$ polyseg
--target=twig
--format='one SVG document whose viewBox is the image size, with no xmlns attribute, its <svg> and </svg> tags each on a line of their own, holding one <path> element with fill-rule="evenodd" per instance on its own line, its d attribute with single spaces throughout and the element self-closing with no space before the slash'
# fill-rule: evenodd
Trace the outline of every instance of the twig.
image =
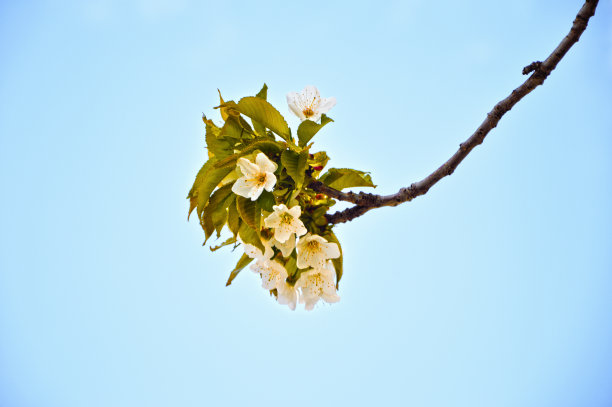
<svg viewBox="0 0 612 407">
<path fill-rule="evenodd" d="M 444 177 L 451 175 L 464 158 L 478 145 L 482 143 L 487 134 L 496 127 L 501 118 L 517 103 L 535 88 L 543 83 L 572 46 L 577 42 L 587 26 L 589 20 L 594 14 L 599 0 L 586 0 L 576 17 L 570 31 L 545 61 L 532 63 L 523 69 L 523 74 L 534 73 L 507 97 L 498 103 L 494 107 L 474 133 L 462 144 L 453 156 L 432 173 L 422 180 L 401 189 L 395 194 L 383 196 L 369 193 L 345 193 L 326 186 L 318 181 L 310 183 L 309 187 L 316 191 L 337 199 L 354 203 L 355 206 L 326 216 L 329 223 L 334 224 L 346 222 L 362 215 L 371 209 L 386 206 L 395 206 L 413 199 L 428 192 L 431 187 Z"/>
</svg>

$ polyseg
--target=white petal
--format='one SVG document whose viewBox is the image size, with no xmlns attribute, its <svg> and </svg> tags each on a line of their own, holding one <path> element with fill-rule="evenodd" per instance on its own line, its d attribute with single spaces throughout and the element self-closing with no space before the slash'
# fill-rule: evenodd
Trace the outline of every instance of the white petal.
<svg viewBox="0 0 612 407">
<path fill-rule="evenodd" d="M 275 239 L 273 239 L 274 245 L 275 246 L 280 250 L 281 250 L 283 257 L 289 257 L 293 251 L 295 247 L 296 242 L 296 238 L 294 234 L 292 234 L 286 241 L 282 243 L 280 242 Z"/>
<path fill-rule="evenodd" d="M 310 235 L 309 241 L 316 241 L 320 243 L 327 243 L 327 240 L 321 236 L 314 234 L 312 235 Z"/>
<path fill-rule="evenodd" d="M 252 201 L 256 201 L 259 197 L 263 191 L 264 187 L 260 185 L 258 186 L 254 186 L 251 190 L 248 197 L 250 197 Z"/>
<path fill-rule="evenodd" d="M 278 295 L 277 299 L 280 305 L 288 305 L 291 310 L 295 310 L 297 301 L 297 291 L 295 288 L 284 282 L 278 285 L 280 286 L 277 289 Z"/>
<path fill-rule="evenodd" d="M 314 122 L 318 122 L 319 121 L 321 117 L 321 113 L 317 111 L 317 112 L 313 113 L 315 114 L 307 118 L 307 120 L 310 120 Z"/>
<path fill-rule="evenodd" d="M 274 174 L 270 172 L 266 172 L 266 181 L 264 185 L 264 189 L 270 193 L 273 189 L 275 185 L 277 180 Z"/>
<path fill-rule="evenodd" d="M 253 183 L 249 181 L 246 177 L 241 177 L 233 184 L 231 190 L 237 195 L 247 198 L 251 197 L 251 192 L 254 187 Z"/>
<path fill-rule="evenodd" d="M 237 164 L 238 167 L 242 173 L 244 175 L 248 177 L 253 177 L 260 172 L 260 170 L 258 166 L 247 159 L 243 157 L 242 157 L 238 159 Z"/>
<path fill-rule="evenodd" d="M 320 98 L 320 95 L 318 90 L 315 86 L 311 85 L 307 85 L 303 90 L 300 95 L 302 100 L 307 102 L 308 106 L 314 101 L 318 102 Z"/>
<path fill-rule="evenodd" d="M 307 230 L 304 225 L 302 221 L 298 219 L 294 219 L 293 223 L 292 221 L 292 225 L 294 228 L 295 232 L 297 236 L 301 236 L 307 233 Z"/>
<path fill-rule="evenodd" d="M 324 294 L 320 297 L 326 302 L 329 303 L 335 303 L 340 301 L 340 298 L 338 294 L 337 296 L 337 293 L 330 294 L 326 293 L 322 293 Z"/>
<path fill-rule="evenodd" d="M 305 117 L 301 109 L 299 108 L 297 104 L 298 95 L 296 92 L 292 92 L 287 94 L 287 101 L 289 109 L 299 118 L 303 121 Z"/>
<path fill-rule="evenodd" d="M 261 273 L 262 283 L 262 287 L 267 290 L 271 290 L 277 287 L 278 282 L 275 275 L 273 273 L 269 272 L 263 272 Z"/>
<path fill-rule="evenodd" d="M 284 224 L 280 224 L 279 226 L 274 229 L 274 238 L 278 241 L 282 243 L 286 242 L 290 235 L 293 233 L 290 227 L 290 225 Z"/>
<path fill-rule="evenodd" d="M 266 155 L 262 153 L 258 153 L 256 157 L 256 163 L 262 172 L 274 172 L 278 168 L 277 164 L 271 161 Z"/>
<path fill-rule="evenodd" d="M 264 223 L 267 228 L 275 228 L 280 225 L 281 219 L 278 211 L 274 210 L 276 211 L 274 212 L 264 219 Z"/>
<path fill-rule="evenodd" d="M 249 257 L 253 259 L 262 259 L 263 255 L 260 249 L 259 250 L 256 246 L 249 244 L 244 244 L 244 253 Z"/>
<path fill-rule="evenodd" d="M 295 205 L 290 209 L 288 209 L 289 214 L 293 216 L 295 218 L 299 218 L 301 214 L 301 208 L 299 205 Z"/>
<path fill-rule="evenodd" d="M 307 268 L 310 266 L 311 262 L 311 258 L 312 254 L 309 251 L 305 250 L 299 250 L 299 243 L 298 245 L 297 266 L 298 268 L 303 269 Z"/>
<path fill-rule="evenodd" d="M 318 301 L 319 300 L 318 296 L 317 298 L 309 298 L 308 300 L 304 301 L 305 303 L 305 309 L 308 311 L 310 311 L 314 309 L 314 307 Z"/>
<path fill-rule="evenodd" d="M 272 247 L 269 242 L 268 240 L 267 242 L 263 242 L 263 243 L 265 250 L 263 254 L 263 258 L 268 260 L 272 258 L 274 254 Z"/>
<path fill-rule="evenodd" d="M 332 259 L 340 257 L 340 251 L 338 245 L 335 243 L 321 243 L 322 250 L 326 259 Z"/>
<path fill-rule="evenodd" d="M 275 205 L 273 206 L 273 210 L 276 212 L 284 212 L 289 210 L 285 204 L 281 204 L 279 205 Z"/>
<path fill-rule="evenodd" d="M 328 98 L 322 98 L 320 104 L 318 108 L 318 113 L 323 114 L 329 112 L 336 104 L 336 99 L 335 97 L 332 97 Z"/>
<path fill-rule="evenodd" d="M 313 253 L 311 257 L 308 265 L 316 269 L 324 268 L 327 259 L 322 251 L 318 251 L 318 252 Z"/>
<path fill-rule="evenodd" d="M 286 99 L 288 104 L 295 103 L 298 97 L 298 93 L 296 92 L 290 92 L 286 94 Z"/>
</svg>

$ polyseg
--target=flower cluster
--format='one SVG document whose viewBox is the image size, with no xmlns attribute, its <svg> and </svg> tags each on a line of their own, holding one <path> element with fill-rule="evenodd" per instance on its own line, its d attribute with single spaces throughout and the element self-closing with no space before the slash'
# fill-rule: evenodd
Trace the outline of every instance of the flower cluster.
<svg viewBox="0 0 612 407">
<path fill-rule="evenodd" d="M 311 152 L 311 140 L 324 126 L 333 121 L 325 115 L 336 103 L 335 98 L 322 98 L 315 86 L 308 86 L 300 93 L 294 92 L 287 94 L 288 108 L 302 121 L 297 130 L 297 141 L 283 117 L 267 100 L 267 85 L 256 96 L 242 98 L 237 102 L 220 100 L 219 107 L 224 124 L 220 127 L 204 116 L 208 159 L 198 174 L 188 197 L 190 204 L 189 214 L 195 209 L 205 234 L 205 243 L 214 233 L 219 238 L 226 227 L 231 236 L 211 251 L 230 245 L 242 245 L 244 253 L 230 274 L 227 285 L 247 266 L 261 277 L 262 284 L 280 303 L 294 310 L 298 303 L 304 304 L 306 310 L 312 310 L 320 300 L 331 304 L 340 300 L 336 290 L 343 272 L 343 259 L 340 244 L 326 215 L 335 202 L 331 197 L 313 190 L 310 185 L 316 180 L 334 189 L 374 186 L 368 173 L 345 168 L 331 168 L 322 173 L 329 159 L 325 152 Z"/>
</svg>

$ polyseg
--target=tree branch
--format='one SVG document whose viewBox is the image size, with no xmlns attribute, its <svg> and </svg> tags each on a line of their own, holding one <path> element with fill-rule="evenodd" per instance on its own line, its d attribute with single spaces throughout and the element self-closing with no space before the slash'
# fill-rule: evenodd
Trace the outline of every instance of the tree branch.
<svg viewBox="0 0 612 407">
<path fill-rule="evenodd" d="M 525 75 L 533 72 L 530 77 L 507 97 L 495 105 L 482 123 L 476 130 L 465 142 L 461 143 L 457 152 L 432 173 L 420 181 L 413 183 L 408 188 L 402 188 L 395 194 L 383 196 L 364 192 L 356 193 L 351 192 L 345 193 L 329 187 L 318 181 L 314 181 L 309 184 L 310 188 L 333 198 L 354 203 L 353 207 L 326 216 L 329 223 L 334 224 L 346 222 L 362 215 L 372 209 L 385 206 L 395 206 L 413 199 L 428 192 L 430 188 L 443 178 L 452 174 L 465 157 L 478 145 L 482 143 L 487 134 L 496 126 L 504 114 L 535 88 L 543 83 L 572 46 L 577 42 L 587 26 L 589 20 L 594 14 L 599 0 L 586 0 L 576 17 L 570 31 L 545 61 L 531 63 L 522 70 Z"/>
</svg>

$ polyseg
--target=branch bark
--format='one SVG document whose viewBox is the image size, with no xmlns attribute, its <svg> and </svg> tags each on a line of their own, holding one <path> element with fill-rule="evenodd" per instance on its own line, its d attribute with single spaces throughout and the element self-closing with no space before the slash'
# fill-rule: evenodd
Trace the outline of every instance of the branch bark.
<svg viewBox="0 0 612 407">
<path fill-rule="evenodd" d="M 586 0 L 584 4 L 578 13 L 569 32 L 551 54 L 542 62 L 537 61 L 530 64 L 523 69 L 523 74 L 533 73 L 525 82 L 512 91 L 510 95 L 495 105 L 482 123 L 476 130 L 465 142 L 461 143 L 457 152 L 432 173 L 420 181 L 413 183 L 408 187 L 400 189 L 397 193 L 385 196 L 368 193 L 342 192 L 329 187 L 319 181 L 313 181 L 308 186 L 312 189 L 336 199 L 350 202 L 355 204 L 355 206 L 326 216 L 329 223 L 334 224 L 350 221 L 372 209 L 387 206 L 395 206 L 413 199 L 428 192 L 430 188 L 443 178 L 452 174 L 465 157 L 478 145 L 482 143 L 484 139 L 491 130 L 496 127 L 501 118 L 517 103 L 534 89 L 543 83 L 572 46 L 577 42 L 587 26 L 589 20 L 594 14 L 599 0 Z"/>
</svg>

